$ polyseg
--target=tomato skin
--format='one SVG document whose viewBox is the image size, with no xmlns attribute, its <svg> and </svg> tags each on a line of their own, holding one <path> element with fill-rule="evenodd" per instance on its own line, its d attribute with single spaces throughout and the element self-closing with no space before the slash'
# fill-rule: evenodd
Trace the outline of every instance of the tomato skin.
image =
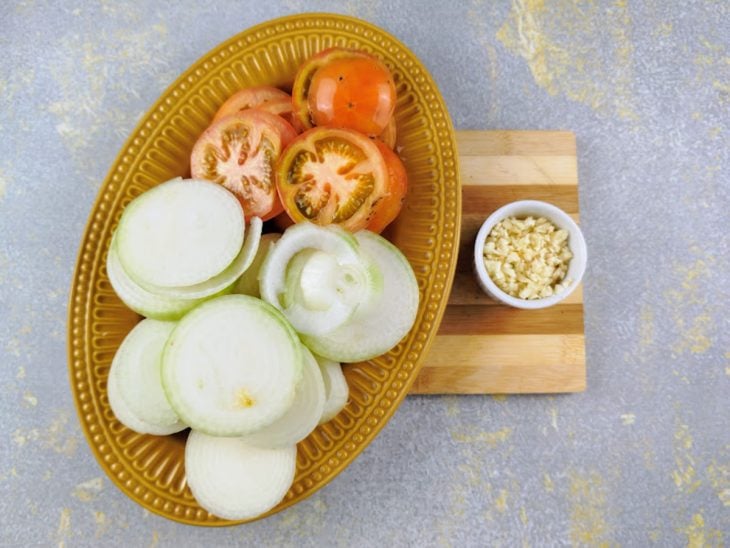
<svg viewBox="0 0 730 548">
<path fill-rule="evenodd" d="M 377 141 L 376 144 L 385 161 L 388 173 L 388 191 L 374 206 L 373 211 L 366 228 L 374 233 L 380 233 L 397 217 L 400 212 L 406 195 L 408 186 L 406 169 L 397 154 L 384 143 Z"/>
<path fill-rule="evenodd" d="M 291 219 L 282 206 L 282 211 L 280 214 L 273 218 L 273 222 L 279 231 L 283 233 L 287 228 L 295 224 L 295 222 Z"/>
<path fill-rule="evenodd" d="M 284 105 L 283 101 L 291 102 L 291 97 L 285 92 L 277 88 L 269 86 L 256 86 L 242 89 L 226 100 L 216 113 L 213 120 L 213 123 L 226 116 L 251 108 L 260 107 L 274 114 L 282 115 L 282 112 L 286 113 L 286 108 L 281 112 L 273 112 L 268 105 L 271 103 L 278 105 Z"/>
<path fill-rule="evenodd" d="M 288 144 L 296 138 L 299 132 L 283 117 L 272 112 L 273 116 L 267 117 L 267 123 L 270 123 L 277 127 L 280 134 L 282 148 L 286 147 Z M 270 115 L 269 110 L 259 107 L 249 110 L 259 111 Z M 239 111 L 243 113 L 247 111 Z"/>
<path fill-rule="evenodd" d="M 296 134 L 300 133 L 302 129 L 297 129 L 298 122 L 293 112 L 293 106 L 291 97 L 287 96 L 286 98 L 272 100 L 261 104 L 253 108 L 255 108 L 277 115 L 287 122 L 294 129 Z"/>
<path fill-rule="evenodd" d="M 301 65 L 295 77 L 292 90 L 293 118 L 297 121 L 292 125 L 301 131 L 314 127 L 310 114 L 308 96 L 312 78 L 319 68 L 334 60 L 358 58 L 374 58 L 370 55 L 358 50 L 336 47 L 332 47 L 321 51 L 311 57 Z"/>
<path fill-rule="evenodd" d="M 264 220 L 279 214 L 282 210 L 273 176 L 275 163 L 282 149 L 281 124 L 287 124 L 284 120 L 275 115 L 255 109 L 250 109 L 221 118 L 209 126 L 194 145 L 191 157 L 191 178 L 210 180 L 220 184 L 232 192 L 242 204 L 246 219 L 256 215 Z"/>
<path fill-rule="evenodd" d="M 321 225 L 336 224 L 353 232 L 365 228 L 373 212 L 373 205 L 387 194 L 388 176 L 386 163 L 374 142 L 360 133 L 349 129 L 317 127 L 300 134 L 283 152 L 276 166 L 276 186 L 285 211 L 294 222 L 308 221 Z"/>
<path fill-rule="evenodd" d="M 312 120 L 315 125 L 350 128 L 370 136 L 377 136 L 386 128 L 392 117 L 395 106 L 396 93 L 392 75 L 387 67 L 377 59 L 367 58 L 347 58 L 331 60 L 321 67 L 313 74 L 308 94 L 308 104 Z"/>
<path fill-rule="evenodd" d="M 386 127 L 381 134 L 376 137 L 385 144 L 391 149 L 395 149 L 397 137 L 397 128 L 396 124 L 395 117 L 391 117 L 390 121 Z"/>
</svg>

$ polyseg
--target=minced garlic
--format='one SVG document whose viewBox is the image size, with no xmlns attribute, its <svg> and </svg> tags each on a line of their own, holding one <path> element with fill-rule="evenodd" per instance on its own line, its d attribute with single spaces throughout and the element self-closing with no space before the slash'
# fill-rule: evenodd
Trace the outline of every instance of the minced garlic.
<svg viewBox="0 0 730 548">
<path fill-rule="evenodd" d="M 503 220 L 494 226 L 487 238 L 484 247 L 484 263 L 489 276 L 498 287 L 509 295 L 523 299 L 540 299 L 559 293 L 569 284 L 569 280 L 564 280 L 572 254 L 568 245 L 568 234 L 566 230 L 560 229 L 544 217 L 537 218 L 529 217 L 522 219 L 511 217 Z"/>
</svg>

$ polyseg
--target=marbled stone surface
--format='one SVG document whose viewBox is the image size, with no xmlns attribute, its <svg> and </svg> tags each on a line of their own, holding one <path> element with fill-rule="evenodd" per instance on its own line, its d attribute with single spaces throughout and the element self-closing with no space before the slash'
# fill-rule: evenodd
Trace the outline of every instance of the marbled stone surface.
<svg viewBox="0 0 730 548">
<path fill-rule="evenodd" d="M 730 251 L 727 246 L 730 199 L 730 4 L 726 1 L 579 2 L 540 0 L 441 2 L 212 1 L 180 2 L 4 2 L 0 19 L 0 489 L 0 545 L 130 546 L 261 545 L 321 546 L 424 545 L 479 546 L 603 545 L 647 546 L 718 545 L 730 541 Z M 578 137 L 581 219 L 591 256 L 585 283 L 588 389 L 584 394 L 549 397 L 410 397 L 370 448 L 329 486 L 292 509 L 252 525 L 221 529 L 191 528 L 152 515 L 128 499 L 104 476 L 81 435 L 68 384 L 66 357 L 66 302 L 78 245 L 95 194 L 117 152 L 141 115 L 182 70 L 218 43 L 252 25 L 287 13 L 331 10 L 364 18 L 395 34 L 422 59 L 438 83 L 458 129 L 572 129 Z"/>
</svg>

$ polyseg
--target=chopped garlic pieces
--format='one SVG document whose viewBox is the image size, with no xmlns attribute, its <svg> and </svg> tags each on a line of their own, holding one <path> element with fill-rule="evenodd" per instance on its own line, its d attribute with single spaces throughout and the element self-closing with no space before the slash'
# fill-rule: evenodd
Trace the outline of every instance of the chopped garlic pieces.
<svg viewBox="0 0 730 548">
<path fill-rule="evenodd" d="M 540 299 L 559 293 L 571 282 L 565 278 L 572 254 L 569 248 L 567 231 L 558 228 L 550 221 L 543 217 L 519 219 L 512 217 L 503 220 L 494 226 L 487 238 L 484 247 L 484 263 L 489 276 L 499 288 L 511 296 L 523 299 Z"/>
</svg>

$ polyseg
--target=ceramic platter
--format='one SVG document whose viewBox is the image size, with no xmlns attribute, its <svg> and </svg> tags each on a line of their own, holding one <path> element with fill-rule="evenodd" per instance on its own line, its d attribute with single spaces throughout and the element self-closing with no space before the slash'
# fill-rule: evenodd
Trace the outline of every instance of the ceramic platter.
<svg viewBox="0 0 730 548">
<path fill-rule="evenodd" d="M 457 153 L 452 125 L 443 100 L 431 76 L 415 56 L 396 38 L 368 23 L 339 15 L 303 14 L 270 21 L 247 30 L 216 47 L 183 73 L 146 113 L 121 150 L 98 194 L 81 243 L 69 303 L 69 368 L 71 385 L 83 430 L 100 465 L 115 484 L 140 505 L 167 518 L 194 525 L 217 526 L 239 523 L 219 519 L 198 506 L 186 484 L 183 457 L 186 433 L 165 437 L 139 435 L 120 425 L 110 409 L 106 392 L 107 376 L 114 353 L 125 335 L 141 319 L 118 300 L 108 281 L 105 264 L 111 236 L 125 206 L 146 189 L 174 177 L 188 175 L 190 150 L 224 100 L 242 87 L 266 84 L 288 89 L 299 65 L 313 54 L 334 45 L 361 49 L 379 56 L 393 71 L 398 95 L 396 111 L 398 149 L 409 174 L 409 194 L 402 213 L 385 235 L 405 253 L 416 272 L 421 299 L 415 326 L 397 347 L 377 359 L 344 367 L 351 393 L 348 405 L 335 419 L 321 426 L 298 446 L 297 472 L 292 488 L 272 514 L 300 501 L 328 483 L 370 443 L 406 395 L 435 336 L 452 283 L 459 240 L 460 214 L 460 190 Z"/>
</svg>

